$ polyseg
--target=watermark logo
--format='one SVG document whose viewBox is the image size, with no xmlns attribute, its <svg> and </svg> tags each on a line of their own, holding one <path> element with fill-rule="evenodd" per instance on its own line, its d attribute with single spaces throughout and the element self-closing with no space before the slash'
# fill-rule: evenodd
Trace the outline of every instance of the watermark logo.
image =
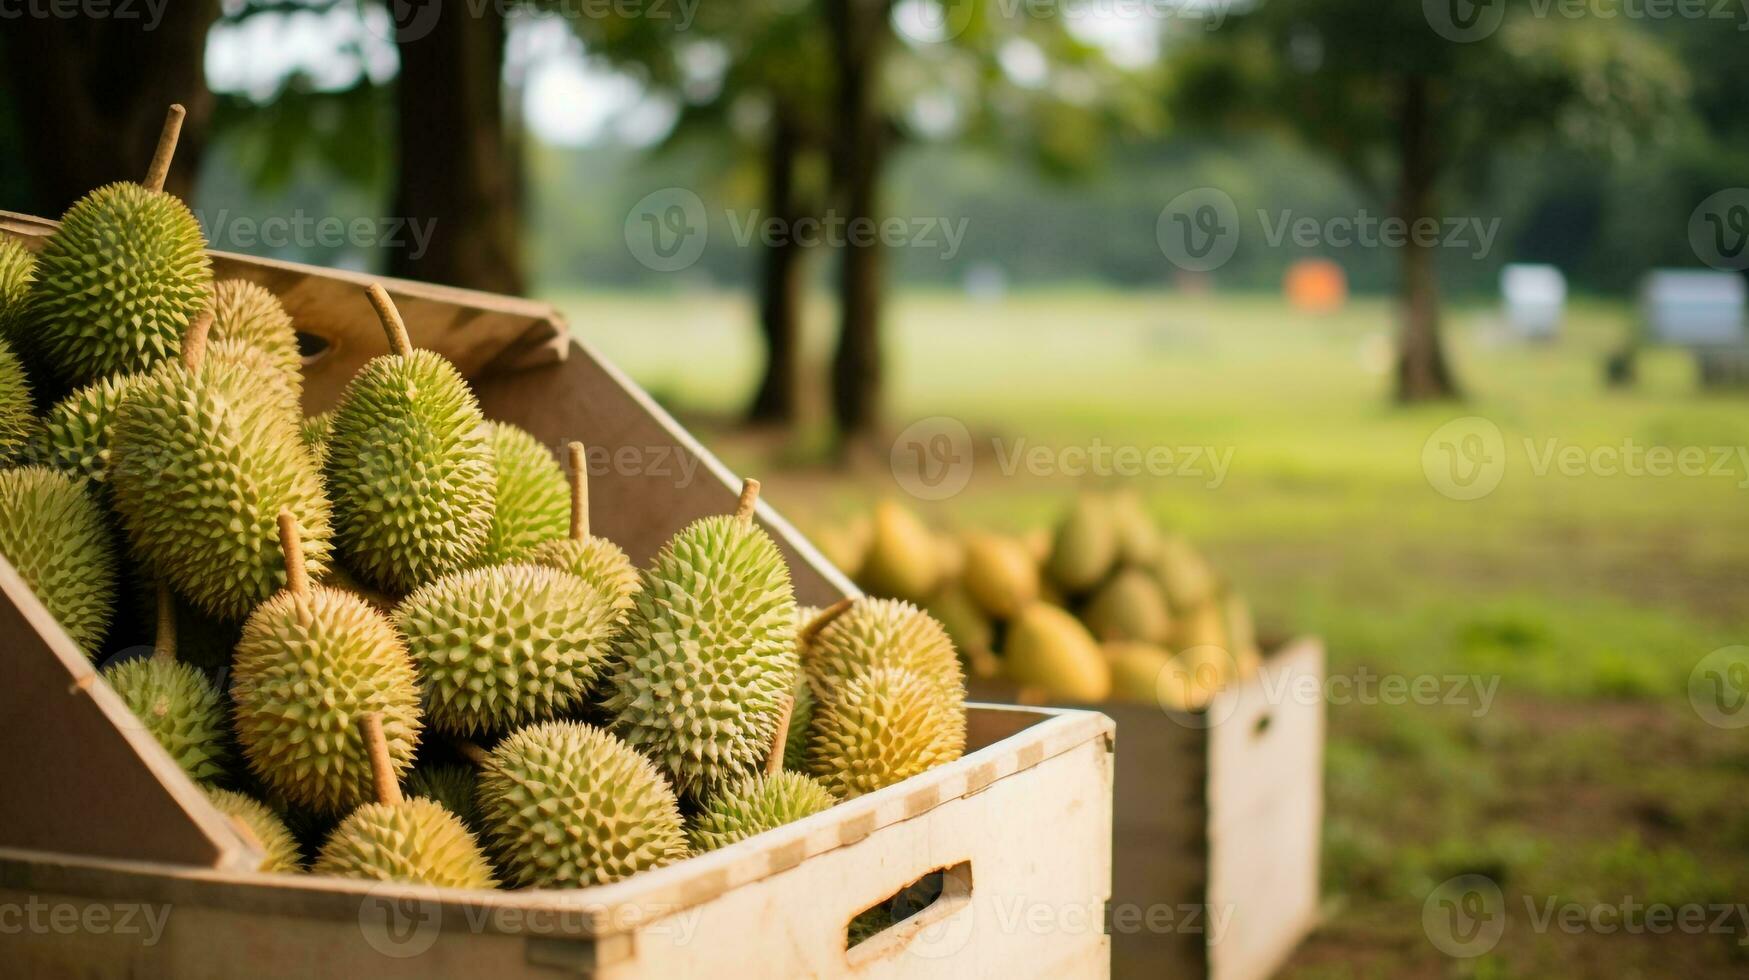
<svg viewBox="0 0 1749 980">
<path fill-rule="evenodd" d="M 1184 192 L 1173 198 L 1158 215 L 1156 226 L 1157 243 L 1169 261 L 1180 268 L 1192 272 L 1210 272 L 1220 267 L 1233 257 L 1240 235 L 1238 209 L 1232 197 L 1218 188 L 1202 187 Z"/>
<path fill-rule="evenodd" d="M 670 187 L 646 195 L 633 206 L 624 223 L 624 239 L 630 253 L 645 267 L 658 272 L 677 272 L 691 267 L 701 257 L 708 240 L 708 222 L 704 202 L 695 192 L 684 188 Z"/>
<path fill-rule="evenodd" d="M 1704 721 L 1718 728 L 1733 729 L 1749 727 L 1749 646 L 1729 646 L 1711 652 L 1696 665 L 1689 678 L 1688 693 L 1691 706 Z"/>
<path fill-rule="evenodd" d="M 919 420 L 906 427 L 895 440 L 890 451 L 889 464 L 894 478 L 905 491 L 920 500 L 937 501 L 953 497 L 965 489 L 975 469 L 973 442 L 967 426 L 959 419 L 949 416 L 935 416 Z"/>
<path fill-rule="evenodd" d="M 1428 23 L 1439 36 L 1453 42 L 1466 43 L 1483 40 L 1492 35 L 1502 24 L 1505 14 L 1505 0 L 1423 0 L 1423 12 Z"/>
<path fill-rule="evenodd" d="M 1741 271 L 1749 268 L 1749 188 L 1729 188 L 1709 196 L 1692 212 L 1688 227 L 1689 240 L 1696 256 L 1707 265 L 1720 271 Z"/>
<path fill-rule="evenodd" d="M 969 28 L 978 10 L 978 4 L 972 0 L 901 0 L 893 9 L 891 18 L 894 29 L 902 37 L 916 44 L 924 45 L 942 43 L 958 38 Z"/>
<path fill-rule="evenodd" d="M 404 44 L 418 41 L 430 35 L 435 28 L 441 15 L 441 0 L 385 0 L 383 5 L 386 11 L 386 17 L 371 16 L 368 12 L 364 18 L 367 29 L 383 40 L 393 43 Z"/>
<path fill-rule="evenodd" d="M 441 910 L 438 903 L 395 894 L 405 889 L 405 884 L 383 883 L 373 886 L 361 900 L 358 915 L 360 931 L 367 945 L 384 956 L 401 959 L 422 955 L 433 947 L 441 934 Z"/>
<path fill-rule="evenodd" d="M 1475 500 L 1491 494 L 1503 479 L 1506 467 L 1506 452 L 1503 434 L 1497 425 L 1485 418 L 1472 416 L 1451 420 L 1433 432 L 1424 443 L 1422 451 L 1422 466 L 1425 477 L 1434 489 L 1450 499 L 1464 501 Z"/>
<path fill-rule="evenodd" d="M 1497 883 L 1483 874 L 1467 874 L 1443 881 L 1426 898 L 1423 909 L 1423 930 L 1435 947 L 1452 957 L 1468 959 L 1486 954 L 1498 944 L 1505 931 L 1506 913 L 1504 896 Z"/>
</svg>

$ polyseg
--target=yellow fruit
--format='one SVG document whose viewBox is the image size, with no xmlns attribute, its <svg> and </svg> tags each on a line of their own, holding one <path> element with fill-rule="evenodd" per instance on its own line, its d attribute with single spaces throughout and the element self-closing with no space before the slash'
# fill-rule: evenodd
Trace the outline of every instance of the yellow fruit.
<svg viewBox="0 0 1749 980">
<path fill-rule="evenodd" d="M 1143 567 L 1150 566 L 1158 559 L 1162 542 L 1162 536 L 1139 495 L 1133 492 L 1126 492 L 1115 496 L 1112 506 L 1119 544 L 1119 560 L 1121 564 Z"/>
<path fill-rule="evenodd" d="M 1172 647 L 1176 653 L 1199 647 L 1213 647 L 1225 652 L 1229 650 L 1229 641 L 1223 609 L 1217 600 L 1208 600 L 1183 613 L 1176 621 L 1172 634 Z"/>
<path fill-rule="evenodd" d="M 1165 670 L 1159 675 L 1156 685 L 1156 697 L 1160 706 L 1173 710 L 1189 712 L 1203 710 L 1218 690 L 1218 686 L 1210 684 L 1208 672 L 1187 664 L 1183 657 L 1174 657 L 1168 663 Z"/>
<path fill-rule="evenodd" d="M 1168 641 L 1172 625 L 1166 597 L 1156 582 L 1144 572 L 1133 568 L 1123 570 L 1098 590 L 1084 612 L 1084 620 L 1095 636 L 1103 641 L 1133 641 L 1150 644 L 1163 644 Z"/>
<path fill-rule="evenodd" d="M 963 575 L 964 588 L 986 615 L 1003 621 L 1012 618 L 1022 609 L 1037 599 L 1039 592 L 1039 576 L 1037 567 L 1022 545 L 1012 539 L 991 534 L 973 533 L 964 538 L 965 565 Z"/>
<path fill-rule="evenodd" d="M 871 543 L 873 526 L 866 514 L 845 525 L 825 527 L 816 532 L 811 539 L 816 548 L 827 561 L 852 579 L 859 577 Z"/>
<path fill-rule="evenodd" d="M 1066 611 L 1043 603 L 1036 603 L 1024 609 L 1009 627 L 1005 661 L 1010 679 L 1023 686 L 1041 689 L 1051 697 L 1074 702 L 1096 702 L 1105 699 L 1111 687 L 1110 670 L 1095 641 L 1078 620 Z"/>
<path fill-rule="evenodd" d="M 995 676 L 998 666 L 993 655 L 994 631 L 991 623 L 960 583 L 950 583 L 942 588 L 925 608 L 945 629 L 973 675 L 986 678 Z"/>
<path fill-rule="evenodd" d="M 1105 644 L 1102 651 L 1111 665 L 1111 700 L 1150 704 L 1160 703 L 1158 691 L 1162 677 L 1170 668 L 1172 656 L 1162 648 L 1144 643 L 1121 642 Z"/>
<path fill-rule="evenodd" d="M 1173 612 L 1183 613 L 1209 600 L 1216 592 L 1216 581 L 1214 573 L 1202 556 L 1183 537 L 1169 536 L 1162 540 L 1158 557 L 1152 566 L 1156 578 L 1164 590 Z"/>
<path fill-rule="evenodd" d="M 1223 608 L 1229 648 L 1235 662 L 1236 675 L 1239 680 L 1247 680 L 1256 675 L 1261 666 L 1261 652 L 1257 640 L 1254 620 L 1248 603 L 1240 593 L 1229 591 L 1223 599 Z"/>
<path fill-rule="evenodd" d="M 1090 591 L 1106 577 L 1118 559 L 1119 541 L 1116 522 L 1108 498 L 1082 494 L 1056 531 L 1045 570 L 1066 595 L 1079 595 Z"/>
<path fill-rule="evenodd" d="M 893 501 L 882 501 L 875 509 L 872 535 L 859 580 L 867 592 L 879 596 L 922 602 L 934 591 L 941 578 L 940 554 L 936 538 L 915 514 Z"/>
</svg>

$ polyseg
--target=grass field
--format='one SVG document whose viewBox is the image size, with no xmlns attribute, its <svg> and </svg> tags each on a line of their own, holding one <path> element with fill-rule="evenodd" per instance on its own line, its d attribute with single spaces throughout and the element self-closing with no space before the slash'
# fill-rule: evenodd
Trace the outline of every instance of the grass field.
<svg viewBox="0 0 1749 980">
<path fill-rule="evenodd" d="M 1699 392 L 1688 359 L 1672 352 L 1646 356 L 1637 388 L 1605 389 L 1601 361 L 1630 326 L 1627 306 L 1578 302 L 1560 344 L 1527 348 L 1504 340 L 1490 309 L 1453 309 L 1449 330 L 1468 397 L 1464 404 L 1402 410 L 1386 400 L 1387 305 L 1362 300 L 1336 316 L 1300 315 L 1269 299 L 1058 291 L 978 305 L 953 295 L 908 295 L 892 309 L 890 418 L 895 432 L 921 417 L 959 418 L 981 448 L 966 490 L 940 503 L 909 501 L 933 522 L 1019 529 L 1049 520 L 1084 478 L 1002 469 L 1015 447 L 1201 447 L 1231 461 L 1223 475 L 1146 475 L 1133 481 L 1161 517 L 1192 536 L 1250 597 L 1267 627 L 1325 636 L 1334 676 L 1450 676 L 1497 684 L 1497 696 L 1428 705 L 1349 702 L 1330 706 L 1325 843 L 1326 925 L 1294 960 L 1291 976 L 1712 976 L 1749 971 L 1749 910 L 1749 861 L 1749 731 L 1707 724 L 1688 699 L 1690 675 L 1708 653 L 1749 639 L 1749 399 Z M 747 395 L 757 373 L 751 319 L 744 300 L 720 296 L 663 297 L 563 296 L 577 330 L 689 420 L 734 469 L 766 478 L 768 498 L 804 527 L 839 520 L 882 495 L 904 495 L 884 464 L 835 469 L 820 462 L 818 426 L 789 439 L 745 434 L 723 424 Z M 1505 933 L 1489 954 L 1452 958 L 1430 941 L 1422 912 L 1441 881 L 1469 873 L 1488 875 L 1504 892 Z M 1464 437 L 1498 431 L 1499 486 L 1475 500 L 1455 499 L 1435 487 L 1475 461 Z M 1706 906 L 1705 926 L 1656 925 L 1643 906 Z M 1665 446 L 1686 472 L 1664 473 L 1645 451 Z M 808 339 L 818 360 L 829 341 L 819 323 Z"/>
</svg>

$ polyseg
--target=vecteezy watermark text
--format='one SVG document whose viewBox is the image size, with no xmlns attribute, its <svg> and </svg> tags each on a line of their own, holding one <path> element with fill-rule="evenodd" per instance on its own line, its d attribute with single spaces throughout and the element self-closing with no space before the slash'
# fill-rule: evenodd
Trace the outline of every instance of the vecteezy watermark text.
<svg viewBox="0 0 1749 980">
<path fill-rule="evenodd" d="M 197 210 L 193 213 L 213 247 L 247 251 L 262 247 L 278 250 L 287 249 L 389 248 L 406 250 L 409 259 L 418 260 L 426 253 L 435 230 L 436 218 L 358 217 L 349 219 L 331 215 L 313 215 L 298 209 L 288 214 L 261 217 L 234 215 L 226 208 L 210 214 Z"/>
<path fill-rule="evenodd" d="M 1735 936 L 1738 946 L 1749 946 L 1749 903 L 1689 903 L 1643 902 L 1629 895 L 1617 902 L 1580 902 L 1528 895 L 1520 896 L 1524 912 L 1521 926 L 1537 934 L 1715 935 Z M 1472 959 L 1492 951 L 1507 931 L 1511 906 L 1497 882 L 1483 874 L 1466 874 L 1443 881 L 1428 894 L 1423 907 L 1423 930 L 1434 946 L 1454 958 Z"/>
<path fill-rule="evenodd" d="M 140 946 L 154 947 L 162 938 L 171 910 L 168 904 L 136 903 L 97 903 L 50 902 L 33 895 L 20 902 L 0 902 L 0 935 L 127 935 L 140 937 Z"/>
<path fill-rule="evenodd" d="M 143 31 L 154 31 L 160 24 L 169 0 L 0 0 L 0 21 L 32 19 L 140 21 Z"/>
<path fill-rule="evenodd" d="M 639 20 L 671 24 L 676 32 L 689 30 L 702 0 L 549 0 L 539 6 L 543 14 L 573 21 L 590 20 Z M 389 18 L 366 17 L 367 28 L 385 40 L 404 44 L 421 40 L 434 30 L 446 9 L 442 0 L 385 0 Z M 465 0 L 459 4 L 451 0 L 447 7 L 452 15 L 464 15 L 476 20 L 492 15 L 496 19 L 503 20 L 520 11 L 520 0 Z"/>
<path fill-rule="evenodd" d="M 1732 480 L 1738 489 L 1749 489 L 1749 445 L 1646 445 L 1628 437 L 1619 444 L 1583 445 L 1562 442 L 1558 437 L 1526 437 L 1519 443 L 1526 467 L 1533 477 L 1594 477 L 1639 479 L 1703 478 Z M 1434 431 L 1422 445 L 1423 474 L 1436 491 L 1454 500 L 1474 500 L 1491 494 L 1506 477 L 1510 445 L 1497 425 L 1486 417 L 1472 416 L 1451 420 Z"/>
</svg>

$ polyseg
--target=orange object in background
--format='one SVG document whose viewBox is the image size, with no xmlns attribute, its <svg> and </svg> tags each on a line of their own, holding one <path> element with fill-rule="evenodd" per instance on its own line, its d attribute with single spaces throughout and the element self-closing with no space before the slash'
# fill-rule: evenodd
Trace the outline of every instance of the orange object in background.
<svg viewBox="0 0 1749 980">
<path fill-rule="evenodd" d="M 1290 266 L 1284 278 L 1284 294 L 1295 309 L 1307 312 L 1331 312 L 1341 309 L 1347 299 L 1347 284 L 1345 272 L 1336 262 L 1328 259 L 1304 259 L 1296 262 Z"/>
</svg>

